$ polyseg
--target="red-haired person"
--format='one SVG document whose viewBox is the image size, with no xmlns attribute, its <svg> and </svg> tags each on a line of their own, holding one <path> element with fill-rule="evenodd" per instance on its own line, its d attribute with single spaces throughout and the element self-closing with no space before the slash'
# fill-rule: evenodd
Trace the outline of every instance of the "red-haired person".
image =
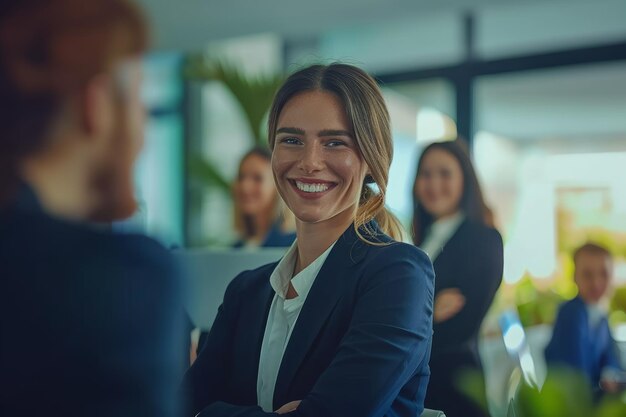
<svg viewBox="0 0 626 417">
<path fill-rule="evenodd" d="M 143 236 L 112 234 L 92 225 L 130 216 L 136 208 L 131 171 L 142 144 L 143 108 L 140 101 L 141 55 L 146 45 L 146 27 L 138 10 L 125 0 L 21 0 L 4 2 L 0 8 L 0 181 L 0 413 L 4 416 L 134 416 L 167 417 L 179 415 L 176 392 L 183 351 L 180 342 L 182 318 L 174 265 L 167 251 L 157 243 Z"/>
</svg>

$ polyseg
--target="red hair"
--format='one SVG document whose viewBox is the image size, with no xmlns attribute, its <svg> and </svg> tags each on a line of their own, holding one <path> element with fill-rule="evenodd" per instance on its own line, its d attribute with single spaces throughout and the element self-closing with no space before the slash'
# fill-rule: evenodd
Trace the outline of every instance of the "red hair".
<svg viewBox="0 0 626 417">
<path fill-rule="evenodd" d="M 17 167 L 21 159 L 36 152 L 45 145 L 48 130 L 66 98 L 82 88 L 96 75 L 111 71 L 119 60 L 145 51 L 148 39 L 147 26 L 139 10 L 127 0 L 9 0 L 0 7 L 0 99 L 4 101 L 0 115 L 0 203 L 8 198 L 17 182 Z"/>
</svg>

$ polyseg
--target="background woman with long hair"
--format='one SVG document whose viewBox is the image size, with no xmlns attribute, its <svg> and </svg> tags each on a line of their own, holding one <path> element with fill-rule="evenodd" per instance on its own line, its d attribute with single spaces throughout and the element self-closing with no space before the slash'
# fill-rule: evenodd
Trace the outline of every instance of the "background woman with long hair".
<svg viewBox="0 0 626 417">
<path fill-rule="evenodd" d="M 242 158 L 239 165 L 238 173 L 233 186 L 233 198 L 235 213 L 235 228 L 239 236 L 234 248 L 253 247 L 289 247 L 295 239 L 293 216 L 286 208 L 277 192 L 272 173 L 271 162 L 271 151 L 265 148 L 257 147 L 247 152 Z"/>
<path fill-rule="evenodd" d="M 484 202 L 477 178 L 464 142 L 458 139 L 454 141 L 434 143 L 426 147 L 420 156 L 414 187 L 414 207 L 413 230 L 415 244 L 426 251 L 433 262 L 436 276 L 435 291 L 433 348 L 430 364 L 431 378 L 426 399 L 426 407 L 443 410 L 448 417 L 469 417 L 486 415 L 473 401 L 466 398 L 458 388 L 458 378 L 461 370 L 482 370 L 478 349 L 478 338 L 481 324 L 491 304 L 502 279 L 503 263 L 503 246 L 501 236 L 493 227 L 493 215 Z"/>
</svg>

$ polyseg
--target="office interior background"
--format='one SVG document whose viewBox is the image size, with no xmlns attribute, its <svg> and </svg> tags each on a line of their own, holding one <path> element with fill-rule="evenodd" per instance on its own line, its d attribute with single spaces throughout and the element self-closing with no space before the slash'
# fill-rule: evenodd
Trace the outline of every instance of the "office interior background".
<svg viewBox="0 0 626 417">
<path fill-rule="evenodd" d="M 483 329 L 481 352 L 485 365 L 490 406 L 494 415 L 501 415 L 514 366 L 507 361 L 506 344 L 518 345 L 525 336 L 535 359 L 538 379 L 546 372 L 541 360 L 558 304 L 576 293 L 572 278 L 571 250 L 590 238 L 608 247 L 615 256 L 615 277 L 609 317 L 614 336 L 622 348 L 626 343 L 626 54 L 626 3 L 622 0 L 532 0 L 526 1 L 500 0 L 318 0 L 314 2 L 232 0 L 228 2 L 142 0 L 154 30 L 154 50 L 145 60 L 145 99 L 149 113 L 146 145 L 136 173 L 140 211 L 120 228 L 139 228 L 173 247 L 226 247 L 235 240 L 230 184 L 235 177 L 239 159 L 250 147 L 265 140 L 263 106 L 270 106 L 272 88 L 290 72 L 308 63 L 341 61 L 362 66 L 380 81 L 392 118 L 395 152 L 388 192 L 388 205 L 408 228 L 412 214 L 412 188 L 419 151 L 432 142 L 462 136 L 467 139 L 488 205 L 492 208 L 505 243 L 504 280 Z M 526 332 L 503 338 L 499 317 L 514 309 Z"/>
</svg>

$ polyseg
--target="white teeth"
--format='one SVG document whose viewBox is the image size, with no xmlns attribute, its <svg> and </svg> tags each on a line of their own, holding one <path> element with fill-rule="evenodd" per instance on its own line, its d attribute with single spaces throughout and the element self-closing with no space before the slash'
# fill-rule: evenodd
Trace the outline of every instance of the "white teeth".
<svg viewBox="0 0 626 417">
<path fill-rule="evenodd" d="M 330 187 L 326 184 L 314 184 L 304 183 L 297 181 L 296 180 L 296 185 L 299 190 L 309 193 L 317 193 L 326 191 Z"/>
</svg>

